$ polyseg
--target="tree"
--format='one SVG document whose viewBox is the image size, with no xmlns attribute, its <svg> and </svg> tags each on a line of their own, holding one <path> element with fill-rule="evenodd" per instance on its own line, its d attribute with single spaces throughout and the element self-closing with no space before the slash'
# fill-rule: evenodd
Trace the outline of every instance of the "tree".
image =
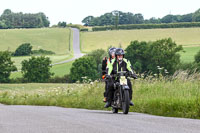
<svg viewBox="0 0 200 133">
<path fill-rule="evenodd" d="M 192 21 L 196 22 L 200 22 L 200 9 L 199 9 L 196 11 L 195 12 L 192 17 Z"/>
<path fill-rule="evenodd" d="M 5 27 L 0 26 L 0 28 L 34 28 L 49 27 L 50 22 L 49 21 L 47 16 L 43 13 L 29 14 L 31 13 L 25 14 L 21 13 L 23 12 L 17 13 L 13 13 L 10 9 L 6 9 L 6 11 L 5 9 L 2 15 L 1 14 L 0 21 L 2 21 L 6 26 L 7 27 L 3 26 Z"/>
<path fill-rule="evenodd" d="M 153 73 L 157 73 L 158 71 L 157 67 L 158 65 L 161 69 L 163 67 L 165 69 L 171 74 L 173 74 L 177 68 L 178 64 L 180 64 L 180 55 L 177 53 L 183 49 L 181 45 L 177 46 L 175 42 L 173 42 L 171 38 L 167 38 L 169 39 L 164 39 L 158 40 L 154 42 L 151 43 L 149 47 L 147 52 L 147 56 L 150 57 L 148 61 L 147 69 L 152 71 Z"/>
<path fill-rule="evenodd" d="M 142 14 L 138 13 L 140 14 L 136 14 L 132 17 L 134 18 L 134 23 L 136 24 L 140 24 L 144 23 L 144 19 Z"/>
<path fill-rule="evenodd" d="M 147 68 L 148 57 L 147 54 L 148 47 L 148 43 L 143 41 L 143 42 L 136 41 L 132 41 L 129 46 L 124 50 L 126 51 L 125 58 L 126 58 L 130 61 L 133 66 L 134 70 L 140 73 L 142 73 L 146 71 L 148 71 Z"/>
<path fill-rule="evenodd" d="M 169 39 L 156 40 L 158 41 L 150 42 L 139 42 L 137 41 L 131 42 L 131 44 L 125 49 L 126 53 L 125 57 L 130 60 L 131 63 L 136 71 L 140 73 L 149 72 L 158 73 L 159 71 L 157 68 L 158 65 L 161 69 L 163 67 L 171 74 L 173 74 L 175 71 L 177 67 L 180 62 L 180 55 L 177 53 L 182 50 L 182 46 L 177 46 L 175 42 L 173 42 L 171 38 L 167 38 Z"/>
<path fill-rule="evenodd" d="M 82 24 L 83 22 L 85 26 L 91 26 L 91 21 L 95 18 L 92 16 L 88 16 L 86 17 L 82 20 Z"/>
<path fill-rule="evenodd" d="M 42 56 L 40 57 L 32 57 L 28 60 L 26 60 L 22 61 L 22 70 L 23 78 L 29 82 L 47 82 L 53 74 L 53 73 L 50 72 L 50 68 L 53 66 L 51 66 L 51 62 L 50 58 Z"/>
<path fill-rule="evenodd" d="M 172 23 L 173 21 L 173 15 L 167 15 L 165 16 L 161 19 L 162 24 L 163 23 Z"/>
<path fill-rule="evenodd" d="M 67 25 L 67 23 L 65 22 L 59 22 L 58 25 L 58 27 L 63 27 L 64 29 Z"/>
<path fill-rule="evenodd" d="M 9 77 L 12 71 L 16 71 L 17 70 L 16 66 L 13 65 L 14 62 L 11 61 L 11 57 L 10 52 L 6 51 L 2 52 L 1 50 L 0 53 L 0 83 L 8 83 L 9 81 Z"/>
<path fill-rule="evenodd" d="M 193 13 L 189 13 L 191 14 L 186 14 L 181 16 L 180 22 L 192 22 L 192 19 Z"/>
<path fill-rule="evenodd" d="M 146 22 L 145 23 L 157 24 L 161 23 L 160 20 L 161 19 L 157 19 L 154 17 L 150 18 L 149 20 L 145 20 Z"/>
<path fill-rule="evenodd" d="M 102 72 L 102 68 L 101 70 L 102 66 L 102 60 L 107 54 L 108 53 L 104 50 L 102 49 L 98 49 L 96 50 L 95 50 L 88 54 L 87 56 L 94 58 L 96 65 L 96 69 L 98 73 L 98 77 L 100 77 Z"/>
<path fill-rule="evenodd" d="M 79 81 L 82 82 L 85 80 L 93 80 L 97 79 L 97 72 L 96 67 L 97 69 L 96 63 L 93 57 L 84 56 L 84 57 L 77 59 L 75 61 L 72 65 L 72 66 L 70 70 L 70 77 L 73 82 Z"/>
<path fill-rule="evenodd" d="M 6 25 L 4 20 L 0 21 L 0 29 L 4 29 L 7 28 L 7 25 Z"/>
<path fill-rule="evenodd" d="M 26 56 L 31 54 L 32 52 L 32 45 L 31 47 L 30 43 L 23 43 L 25 44 L 21 44 L 16 50 L 14 54 L 14 56 Z"/>
</svg>

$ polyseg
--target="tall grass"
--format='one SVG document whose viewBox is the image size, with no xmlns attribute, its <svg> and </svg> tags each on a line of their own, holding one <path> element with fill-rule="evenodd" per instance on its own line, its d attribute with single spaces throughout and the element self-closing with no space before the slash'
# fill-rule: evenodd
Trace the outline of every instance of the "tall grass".
<svg viewBox="0 0 200 133">
<path fill-rule="evenodd" d="M 150 77 L 146 79 L 140 79 L 132 81 L 133 89 L 133 99 L 135 106 L 130 108 L 130 111 L 139 112 L 157 115 L 179 117 L 191 118 L 200 119 L 200 74 L 194 74 L 188 77 L 186 72 L 177 72 L 177 74 L 172 77 L 166 79 L 164 77 L 159 79 Z M 75 108 L 98 109 L 103 109 L 104 103 L 102 102 L 104 89 L 105 85 L 103 83 L 95 81 L 95 82 L 88 84 L 30 84 L 22 84 L 16 85 L 0 84 L 0 102 L 6 104 L 13 104 L 36 105 L 40 105 L 70 107 Z"/>
</svg>

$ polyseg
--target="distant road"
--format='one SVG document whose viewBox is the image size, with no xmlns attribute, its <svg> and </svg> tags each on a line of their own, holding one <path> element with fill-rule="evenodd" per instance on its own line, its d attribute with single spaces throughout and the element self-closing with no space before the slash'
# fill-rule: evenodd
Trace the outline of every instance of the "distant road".
<svg viewBox="0 0 200 133">
<path fill-rule="evenodd" d="M 200 133 L 200 120 L 191 119 L 175 118 L 155 116 L 145 114 L 137 113 L 129 113 L 127 116 L 121 113 L 117 114 L 113 114 L 109 111 L 90 110 L 82 109 L 77 109 L 65 108 L 49 106 L 24 106 L 18 105 L 16 106 L 0 105 L 0 133 Z"/>
<path fill-rule="evenodd" d="M 80 39 L 79 30 L 75 28 L 71 28 L 73 32 L 73 47 L 74 57 L 71 59 L 56 63 L 52 64 L 54 65 L 66 63 L 72 61 L 81 57 L 85 54 L 81 53 L 80 48 Z"/>
</svg>

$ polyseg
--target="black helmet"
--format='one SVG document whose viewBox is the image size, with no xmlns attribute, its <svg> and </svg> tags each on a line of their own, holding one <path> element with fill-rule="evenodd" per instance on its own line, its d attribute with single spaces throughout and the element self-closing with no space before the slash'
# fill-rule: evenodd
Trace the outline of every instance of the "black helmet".
<svg viewBox="0 0 200 133">
<path fill-rule="evenodd" d="M 123 55 L 123 57 L 125 53 L 123 49 L 121 48 L 117 48 L 115 52 L 116 57 L 118 55 Z"/>
<path fill-rule="evenodd" d="M 117 48 L 113 47 L 111 48 L 110 48 L 108 53 L 111 58 L 113 51 L 115 54 L 116 49 Z"/>
</svg>

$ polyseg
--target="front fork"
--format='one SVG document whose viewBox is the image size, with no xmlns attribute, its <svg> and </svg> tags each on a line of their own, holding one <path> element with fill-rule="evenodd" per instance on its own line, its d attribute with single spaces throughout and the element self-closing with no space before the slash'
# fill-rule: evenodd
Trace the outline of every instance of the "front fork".
<svg viewBox="0 0 200 133">
<path fill-rule="evenodd" d="M 120 85 L 120 97 L 122 102 L 124 102 L 124 100 L 123 95 L 125 90 L 129 90 L 130 88 L 129 89 L 128 85 Z"/>
</svg>

